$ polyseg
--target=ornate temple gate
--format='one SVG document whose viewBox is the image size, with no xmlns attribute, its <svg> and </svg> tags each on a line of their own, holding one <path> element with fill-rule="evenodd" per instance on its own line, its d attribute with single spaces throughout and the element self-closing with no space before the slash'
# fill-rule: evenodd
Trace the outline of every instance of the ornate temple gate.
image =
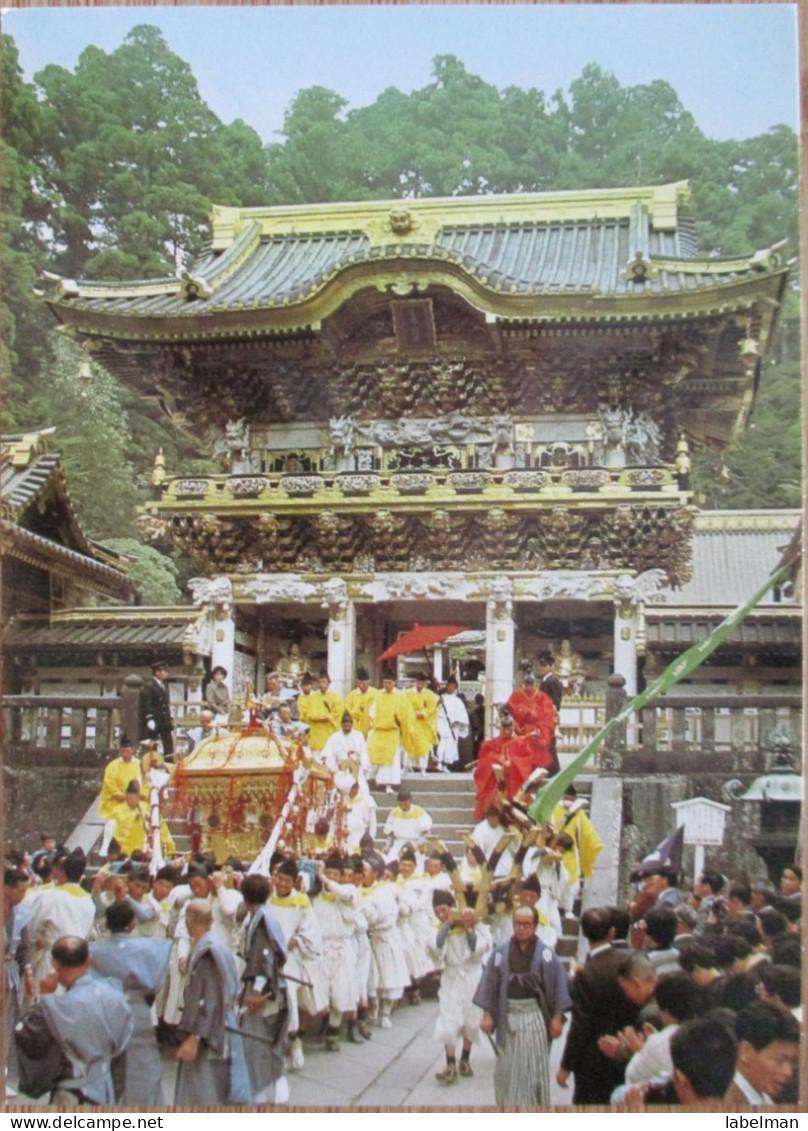
<svg viewBox="0 0 808 1131">
<path fill-rule="evenodd" d="M 228 670 L 231 689 L 237 697 L 245 694 L 246 681 L 261 688 L 265 671 L 277 666 L 292 639 L 303 644 L 304 665 L 315 671 L 326 666 L 334 687 L 343 697 L 354 684 L 357 666 L 363 665 L 378 678 L 377 656 L 401 629 L 449 620 L 486 633 L 482 680 L 489 723 L 493 720 L 493 706 L 508 700 L 524 666 L 535 667 L 537 655 L 553 641 L 547 626 L 564 626 L 557 638 L 569 646 L 569 627 L 584 611 L 599 624 L 599 636 L 591 642 L 599 660 L 587 665 L 573 652 L 570 667 L 570 701 L 604 702 L 606 678 L 614 668 L 624 676 L 628 692 L 636 694 L 639 657 L 644 653 L 644 604 L 662 599 L 665 581 L 663 570 L 652 570 L 638 576 L 610 571 L 561 571 L 509 576 L 451 572 L 409 573 L 317 580 L 300 575 L 239 575 L 195 580 L 192 584 L 199 617 L 192 629 L 195 650 L 209 653 L 211 666 L 220 664 Z M 250 622 L 259 627 L 248 632 L 238 626 Z"/>
<path fill-rule="evenodd" d="M 188 475 L 155 460 L 154 496 L 139 518 L 144 538 L 206 563 L 206 576 L 190 583 L 199 614 L 188 630 L 189 649 L 229 668 L 237 691 L 298 638 L 344 693 L 361 662 L 370 668 L 396 631 L 417 622 L 466 624 L 485 633 L 486 706 L 507 698 L 522 665 L 547 647 L 568 648 L 596 695 L 611 670 L 623 675 L 629 695 L 637 690 L 646 605 L 690 577 L 693 523 L 689 446 L 731 444 L 748 417 L 789 274 L 779 246 L 729 258 L 711 257 L 697 248 L 685 181 L 664 185 L 542 194 L 252 208 L 214 208 L 211 247 L 179 278 L 127 283 L 51 282 L 47 301 L 56 317 L 110 370 L 164 406 L 174 425 L 222 466 L 219 474 Z"/>
</svg>

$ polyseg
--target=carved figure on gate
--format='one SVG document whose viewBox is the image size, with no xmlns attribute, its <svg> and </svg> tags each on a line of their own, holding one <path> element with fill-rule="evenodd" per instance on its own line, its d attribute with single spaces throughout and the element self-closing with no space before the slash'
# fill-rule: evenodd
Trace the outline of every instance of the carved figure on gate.
<svg viewBox="0 0 808 1131">
<path fill-rule="evenodd" d="M 554 671 L 566 693 L 580 697 L 583 693 L 586 675 L 582 658 L 578 653 L 573 651 L 569 639 L 564 639 L 561 643 L 554 667 Z"/>
<path fill-rule="evenodd" d="M 278 674 L 282 687 L 298 689 L 301 679 L 308 669 L 309 657 L 302 652 L 297 642 L 291 642 L 287 654 L 279 659 L 277 666 Z"/>
<path fill-rule="evenodd" d="M 334 460 L 335 470 L 339 472 L 350 471 L 354 468 L 353 457 L 355 438 L 355 422 L 351 415 L 331 418 L 329 424 L 331 443 L 330 452 Z"/>
<path fill-rule="evenodd" d="M 511 416 L 507 414 L 494 416 L 491 422 L 492 442 L 492 460 L 494 468 L 511 468 L 514 464 L 513 425 Z"/>
</svg>

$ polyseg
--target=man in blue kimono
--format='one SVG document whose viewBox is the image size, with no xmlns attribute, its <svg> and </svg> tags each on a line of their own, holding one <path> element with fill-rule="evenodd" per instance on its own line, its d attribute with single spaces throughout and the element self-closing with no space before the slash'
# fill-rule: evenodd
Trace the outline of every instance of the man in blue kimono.
<svg viewBox="0 0 808 1131">
<path fill-rule="evenodd" d="M 26 940 L 23 935 L 23 929 L 31 915 L 32 905 L 30 900 L 26 900 L 29 879 L 25 870 L 7 867 L 4 871 L 4 989 L 6 1070 L 7 1082 L 17 1078 L 17 1063 L 14 1031 L 22 1013 L 22 1005 L 27 992 L 30 997 L 33 993 L 33 980 Z"/>
<path fill-rule="evenodd" d="M 134 1019 L 133 1035 L 118 1071 L 112 1068 L 118 1102 L 124 1105 L 142 1104 L 161 1108 L 165 1103 L 162 1086 L 162 1064 L 151 1016 L 151 1006 L 166 977 L 172 942 L 167 939 L 133 937 L 132 932 L 136 921 L 134 909 L 128 901 L 116 901 L 106 908 L 105 917 L 111 936 L 109 940 L 90 944 L 90 951 L 94 970 L 101 975 L 116 978 L 121 982 Z"/>
<path fill-rule="evenodd" d="M 283 976 L 283 968 L 287 954 L 285 939 L 279 923 L 266 904 L 270 893 L 269 879 L 254 872 L 246 876 L 241 885 L 241 894 L 250 917 L 246 926 L 244 947 L 245 967 L 242 977 L 241 1013 L 240 1024 L 245 1033 L 245 1053 L 254 1103 L 266 1103 L 270 1085 L 274 1085 L 273 1103 L 284 1104 L 289 1101 L 289 1086 L 284 1071 L 284 1057 L 286 1052 L 289 1016 L 286 982 Z"/>
<path fill-rule="evenodd" d="M 132 1036 L 134 1020 L 118 980 L 103 977 L 90 968 L 89 946 L 85 939 L 67 935 L 57 940 L 51 951 L 54 974 L 42 979 L 40 986 L 41 1001 L 17 1027 L 16 1037 L 18 1050 L 28 1066 L 29 1079 L 34 1081 L 39 1090 L 24 1086 L 21 1074 L 20 1089 L 32 1095 L 43 1095 L 48 1086 L 52 1088 L 51 1103 L 65 1108 L 84 1103 L 108 1106 L 115 1103 L 111 1069 L 112 1061 L 124 1052 Z M 45 1073 L 36 1071 L 36 1063 L 47 1065 L 48 1085 L 43 1087 Z M 64 995 L 52 992 L 60 985 L 65 989 Z"/>
<path fill-rule="evenodd" d="M 179 1063 L 174 1104 L 205 1107 L 216 1105 L 251 1103 L 251 1094 L 242 1037 L 238 1034 L 234 1009 L 239 983 L 235 961 L 230 951 L 212 930 L 213 914 L 210 904 L 204 899 L 193 899 L 185 907 L 186 928 L 194 946 L 190 957 L 179 1031 L 185 1037 L 175 1053 Z"/>
<path fill-rule="evenodd" d="M 536 907 L 522 906 L 515 911 L 513 919 L 514 930 L 512 939 L 496 947 L 488 960 L 473 1000 L 484 1012 L 481 1028 L 485 1033 L 494 1035 L 498 1052 L 494 1080 L 496 1105 L 509 1109 L 519 1106 L 546 1106 L 550 1103 L 549 1042 L 561 1035 L 564 1020 L 563 1015 L 571 1006 L 566 973 L 560 959 L 540 941 L 536 933 L 539 917 Z"/>
</svg>

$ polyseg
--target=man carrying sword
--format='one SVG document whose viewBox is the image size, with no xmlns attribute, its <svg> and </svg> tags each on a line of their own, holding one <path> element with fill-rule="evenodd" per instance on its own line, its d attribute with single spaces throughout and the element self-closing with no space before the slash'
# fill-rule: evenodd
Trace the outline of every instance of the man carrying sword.
<svg viewBox="0 0 808 1131">
<path fill-rule="evenodd" d="M 244 878 L 241 893 L 249 918 L 245 928 L 244 943 L 245 968 L 242 976 L 243 988 L 239 1001 L 239 1024 L 245 1040 L 245 1054 L 254 1104 L 267 1102 L 270 1087 L 274 1087 L 273 1103 L 284 1104 L 289 1102 L 289 1084 L 284 1072 L 284 1059 L 287 1049 L 289 1014 L 286 979 L 283 970 L 287 956 L 287 948 L 280 924 L 267 906 L 271 882 L 264 876 L 254 872 Z"/>
</svg>

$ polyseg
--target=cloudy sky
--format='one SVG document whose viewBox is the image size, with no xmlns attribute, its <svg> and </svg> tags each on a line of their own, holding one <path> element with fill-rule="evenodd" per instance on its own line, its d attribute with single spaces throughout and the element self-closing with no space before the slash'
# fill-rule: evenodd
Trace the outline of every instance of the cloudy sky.
<svg viewBox="0 0 808 1131">
<path fill-rule="evenodd" d="M 14 37 L 27 80 L 49 62 L 73 68 L 82 49 L 90 43 L 112 52 L 132 27 L 145 22 L 160 27 L 172 50 L 191 65 L 205 100 L 225 123 L 241 117 L 267 141 L 277 140 L 285 109 L 300 88 L 321 84 L 343 95 L 352 109 L 370 103 L 389 85 L 406 92 L 428 84 L 433 56 L 454 53 L 471 71 L 497 86 L 537 87 L 548 95 L 569 85 L 591 61 L 614 73 L 623 86 L 667 80 L 708 137 L 752 137 L 780 123 L 798 128 L 797 4 L 762 3 L 622 4 L 353 4 L 349 6 L 328 3 L 309 6 L 140 6 L 4 9 L 3 30 Z"/>
</svg>

